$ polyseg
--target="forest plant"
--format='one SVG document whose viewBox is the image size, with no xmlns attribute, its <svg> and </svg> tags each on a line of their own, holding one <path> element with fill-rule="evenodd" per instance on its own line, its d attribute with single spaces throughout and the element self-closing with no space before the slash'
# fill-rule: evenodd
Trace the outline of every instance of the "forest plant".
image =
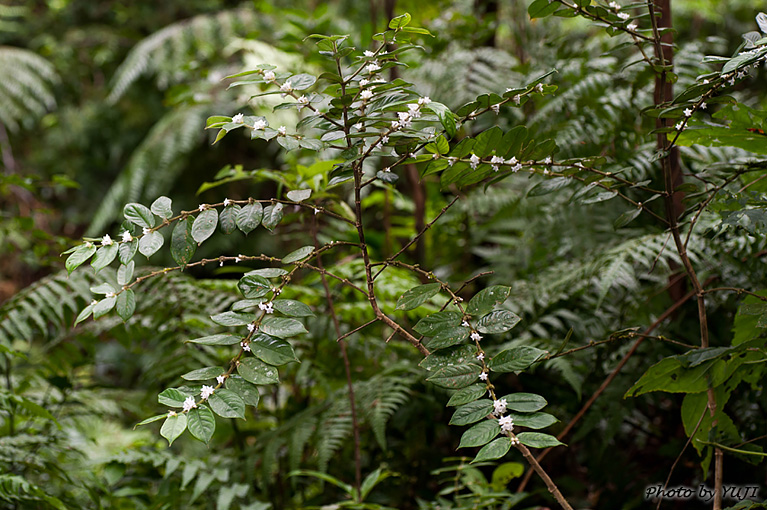
<svg viewBox="0 0 767 510">
<path fill-rule="evenodd" d="M 294 108 L 305 115 L 295 128 L 270 126 L 267 117 L 240 114 L 208 118 L 207 128 L 218 129 L 216 142 L 235 130 L 245 130 L 252 139 L 274 140 L 286 150 L 320 151 L 331 158 L 310 180 L 291 179 L 297 185 L 282 198 L 228 199 L 175 214 L 169 198 L 160 196 L 150 207 L 133 202 L 124 207 L 125 222 L 116 238 L 90 239 L 69 251 L 66 267 L 71 272 L 88 260 L 97 272 L 118 260 L 117 286 L 106 282 L 90 289 L 104 298 L 95 300 L 78 315 L 76 323 L 114 311 L 128 321 L 136 308 L 135 286 L 147 279 L 205 264 L 268 263 L 247 273 L 237 283 L 243 297 L 227 311 L 210 316 L 213 322 L 226 328 L 247 328 L 188 340 L 228 360 L 223 366 L 202 367 L 182 375 L 191 385 L 165 389 L 157 399 L 172 410 L 142 421 L 141 425 L 163 420 L 160 433 L 171 444 L 185 431 L 207 444 L 216 428 L 216 417 L 244 418 L 246 405 L 259 405 L 259 386 L 279 383 L 278 367 L 298 360 L 289 339 L 308 332 L 299 319 L 315 316 L 305 303 L 278 297 L 304 274 L 319 274 L 345 362 L 353 429 L 358 429 L 352 378 L 344 341 L 361 330 L 378 322 L 426 357 L 420 365 L 431 373 L 426 381 L 453 392 L 447 405 L 457 407 L 450 424 L 469 427 L 462 436 L 460 447 L 481 447 L 472 463 L 502 458 L 513 446 L 525 457 L 563 508 L 572 508 L 527 447 L 548 448 L 563 444 L 557 438 L 541 432 L 518 432 L 517 428 L 544 429 L 557 419 L 541 410 L 548 404 L 542 396 L 528 393 L 503 394 L 493 383 L 492 373 L 521 373 L 541 363 L 579 350 L 549 352 L 526 344 L 492 354 L 484 337 L 510 331 L 521 319 L 501 306 L 510 296 L 510 286 L 490 286 L 465 299 L 461 296 L 469 281 L 455 288 L 432 271 L 400 259 L 459 199 L 455 197 L 401 249 L 389 257 L 377 258 L 366 238 L 368 218 L 361 201 L 368 187 L 390 185 L 398 180 L 397 169 L 415 165 L 423 179 L 436 175 L 446 193 L 481 183 L 490 186 L 523 171 L 540 180 L 536 195 L 551 194 L 575 182 L 583 185 L 574 198 L 581 203 L 596 203 L 618 198 L 632 206 L 613 222 L 618 229 L 645 213 L 666 229 L 699 302 L 700 345 L 652 366 L 626 395 L 635 397 L 651 390 L 688 393 L 683 410 L 684 427 L 698 449 L 716 453 L 715 482 L 720 494 L 714 508 L 721 508 L 722 451 L 749 452 L 723 444 L 739 439 L 721 408 L 739 382 L 757 380 L 764 368 L 764 340 L 754 326 L 730 346 L 710 347 L 707 336 L 705 295 L 730 290 L 754 299 L 740 313 L 766 316 L 765 298 L 753 291 L 736 287 L 707 288 L 699 279 L 687 250 L 695 225 L 715 207 L 723 211 L 724 225 L 739 225 L 744 215 L 760 223 L 763 202 L 729 186 L 738 178 L 765 165 L 759 160 L 736 169 L 733 176 L 715 182 L 704 180 L 705 188 L 679 182 L 677 144 L 730 145 L 764 154 L 763 141 L 732 131 L 748 124 L 753 131 L 767 127 L 767 113 L 750 109 L 721 94 L 767 56 L 767 37 L 748 37 L 749 47 L 730 58 L 708 60 L 724 64 L 721 71 L 706 74 L 677 97 L 662 92 L 644 114 L 658 119 L 656 160 L 663 164 L 661 183 L 636 182 L 616 172 L 601 170 L 609 161 L 602 155 L 556 159 L 557 145 L 552 139 L 537 141 L 523 124 L 504 130 L 495 125 L 472 137 L 457 137 L 467 123 L 507 108 L 519 108 L 557 90 L 544 82 L 552 74 L 498 94 L 484 94 L 455 111 L 416 93 L 404 79 L 384 79 L 381 72 L 399 66 L 398 55 L 415 48 L 410 38 L 430 35 L 426 29 L 409 27 L 409 14 L 392 19 L 388 30 L 375 36 L 376 49 L 361 52 L 347 44 L 348 36 L 311 35 L 322 54 L 334 64 L 335 72 L 291 75 L 268 63 L 229 78 L 244 78 L 231 85 L 261 85 L 265 94 L 279 94 L 288 100 L 274 109 Z M 643 29 L 617 4 L 537 0 L 529 8 L 530 17 L 579 15 L 604 25 L 611 34 L 627 34 L 657 79 L 659 92 L 675 79 L 654 3 L 647 3 L 649 28 Z M 288 205 L 311 219 L 311 243 L 286 255 L 242 254 L 192 260 L 197 247 L 215 233 L 250 232 L 260 225 L 273 232 L 282 220 Z M 367 319 L 341 327 L 329 284 L 350 288 L 367 307 Z M 402 294 L 393 310 L 381 304 L 377 294 L 394 267 L 410 271 L 424 282 Z M 136 252 L 151 258 L 164 244 L 163 230 L 171 230 L 169 251 L 178 265 L 134 276 Z M 711 125 L 694 119 L 713 104 L 725 104 L 714 117 L 731 120 L 730 125 Z M 346 255 L 361 262 L 359 275 L 344 276 L 342 262 L 324 265 L 322 257 L 340 261 Z M 356 480 L 347 492 L 362 501 L 359 439 L 355 440 Z M 431 302 L 440 308 L 408 328 L 408 313 Z M 346 240 L 319 243 L 318 227 L 331 227 Z M 680 192 L 694 197 L 687 211 L 680 210 Z M 642 341 L 653 328 L 644 334 L 615 332 Z M 656 198 L 664 198 L 665 212 L 650 204 Z M 759 25 L 767 33 L 762 14 Z"/>
</svg>

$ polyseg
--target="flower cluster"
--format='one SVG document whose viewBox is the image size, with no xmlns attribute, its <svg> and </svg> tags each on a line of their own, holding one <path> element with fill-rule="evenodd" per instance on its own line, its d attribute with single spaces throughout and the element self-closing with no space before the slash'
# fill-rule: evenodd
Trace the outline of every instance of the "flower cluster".
<svg viewBox="0 0 767 510">
<path fill-rule="evenodd" d="M 275 311 L 274 310 L 272 302 L 269 302 L 265 303 L 259 303 L 259 309 L 263 311 L 267 314 L 271 314 Z"/>
</svg>

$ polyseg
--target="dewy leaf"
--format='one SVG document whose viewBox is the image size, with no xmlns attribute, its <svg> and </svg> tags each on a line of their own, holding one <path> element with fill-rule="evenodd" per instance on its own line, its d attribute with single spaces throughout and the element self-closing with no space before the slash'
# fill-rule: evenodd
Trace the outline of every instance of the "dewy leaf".
<svg viewBox="0 0 767 510">
<path fill-rule="evenodd" d="M 199 245 L 212 235 L 218 223 L 218 213 L 216 209 L 211 208 L 203 211 L 197 216 L 193 222 L 192 229 L 192 237 L 197 243 Z"/>
<path fill-rule="evenodd" d="M 497 285 L 484 289 L 475 295 L 470 301 L 466 311 L 473 316 L 481 316 L 489 312 L 495 307 L 503 303 L 508 297 L 511 291 L 511 287 Z"/>
<path fill-rule="evenodd" d="M 239 312 L 224 312 L 222 313 L 211 316 L 211 320 L 215 323 L 224 326 L 244 326 L 252 322 L 256 319 L 256 315 L 254 314 Z"/>
<path fill-rule="evenodd" d="M 203 345 L 233 345 L 241 342 L 241 338 L 231 335 L 222 334 L 218 334 L 189 340 L 187 342 L 200 344 Z"/>
<path fill-rule="evenodd" d="M 313 317 L 315 316 L 311 309 L 305 304 L 298 301 L 287 299 L 276 299 L 272 301 L 273 308 L 285 315 L 293 317 Z"/>
<path fill-rule="evenodd" d="M 169 219 L 173 216 L 172 207 L 172 202 L 170 198 L 163 196 L 161 196 L 154 201 L 151 205 L 151 212 L 160 217 L 164 219 Z"/>
<path fill-rule="evenodd" d="M 284 338 L 308 332 L 302 323 L 296 319 L 276 317 L 268 317 L 261 323 L 261 331 L 269 335 Z"/>
<path fill-rule="evenodd" d="M 287 198 L 294 202 L 300 202 L 307 199 L 311 196 L 312 190 L 310 189 L 303 189 L 299 190 L 292 190 L 287 193 Z"/>
<path fill-rule="evenodd" d="M 472 402 L 478 399 L 487 392 L 487 387 L 483 384 L 473 384 L 475 385 L 468 386 L 459 390 L 453 394 L 447 404 L 447 406 L 457 406 Z"/>
<path fill-rule="evenodd" d="M 262 297 L 264 296 L 272 290 L 272 285 L 266 278 L 253 274 L 249 274 L 241 278 L 237 284 L 238 288 L 245 298 L 252 299 Z"/>
<path fill-rule="evenodd" d="M 251 340 L 250 347 L 254 356 L 271 365 L 279 366 L 291 362 L 298 361 L 292 346 L 284 340 L 264 334 L 260 334 Z"/>
<path fill-rule="evenodd" d="M 236 215 L 236 225 L 246 235 L 256 228 L 261 223 L 263 215 L 263 208 L 260 202 L 254 202 L 254 203 L 243 206 Z"/>
<path fill-rule="evenodd" d="M 519 372 L 527 369 L 533 364 L 547 356 L 548 352 L 534 347 L 526 346 L 517 346 L 503 351 L 494 356 L 488 363 L 488 367 L 495 372 Z"/>
<path fill-rule="evenodd" d="M 450 389 L 457 389 L 462 388 L 476 381 L 482 369 L 477 365 L 468 364 L 464 365 L 451 366 L 442 368 L 426 380 L 438 386 Z"/>
<path fill-rule="evenodd" d="M 511 446 L 511 441 L 509 437 L 504 436 L 497 439 L 486 445 L 480 450 L 475 458 L 471 463 L 475 463 L 485 461 L 498 459 L 504 456 L 509 450 Z"/>
<path fill-rule="evenodd" d="M 285 256 L 282 260 L 282 264 L 287 264 L 295 262 L 304 259 L 314 251 L 314 246 L 307 245 L 292 252 Z"/>
<path fill-rule="evenodd" d="M 240 205 L 234 204 L 228 206 L 223 209 L 219 216 L 219 227 L 222 233 L 227 234 L 233 233 L 237 229 L 236 219 L 241 209 Z"/>
<path fill-rule="evenodd" d="M 481 318 L 477 323 L 477 330 L 482 333 L 491 334 L 503 333 L 513 328 L 520 320 L 518 316 L 509 311 L 503 310 L 498 310 L 489 313 Z"/>
<path fill-rule="evenodd" d="M 281 220 L 283 215 L 282 213 L 283 207 L 283 203 L 278 203 L 268 206 L 264 210 L 264 216 L 262 220 L 262 225 L 266 228 L 271 231 L 278 225 Z"/>
<path fill-rule="evenodd" d="M 260 396 L 257 386 L 256 386 L 240 377 L 232 375 L 226 381 L 226 388 L 233 391 L 235 393 L 240 396 L 247 405 L 257 406 L 259 402 Z"/>
<path fill-rule="evenodd" d="M 500 432 L 500 427 L 497 420 L 493 419 L 489 419 L 476 424 L 464 432 L 461 438 L 458 448 L 483 446 L 495 438 Z"/>
<path fill-rule="evenodd" d="M 468 403 L 457 408 L 450 420 L 449 424 L 454 425 L 468 425 L 476 422 L 491 414 L 494 408 L 492 400 L 487 399 L 483 399 Z"/>
<path fill-rule="evenodd" d="M 528 413 L 537 411 L 543 408 L 547 405 L 547 401 L 540 395 L 528 393 L 515 393 L 501 397 L 507 401 L 507 408 L 509 411 L 522 412 Z"/>
<path fill-rule="evenodd" d="M 470 333 L 470 328 L 462 326 L 455 326 L 442 329 L 426 344 L 430 350 L 435 350 L 459 344 L 468 338 Z"/>
<path fill-rule="evenodd" d="M 521 443 L 529 447 L 538 448 L 547 448 L 562 445 L 565 443 L 560 442 L 557 438 L 548 434 L 536 432 L 523 432 L 517 435 L 517 437 Z"/>
<path fill-rule="evenodd" d="M 207 444 L 214 434 L 216 426 L 215 416 L 207 406 L 202 405 L 192 409 L 188 412 L 187 427 L 192 436 Z"/>
<path fill-rule="evenodd" d="M 167 417 L 160 430 L 160 434 L 169 441 L 169 446 L 183 433 L 187 425 L 187 416 L 184 414 L 177 414 L 175 415 L 170 415 Z"/>
<path fill-rule="evenodd" d="M 241 360 L 237 366 L 237 370 L 239 374 L 244 380 L 254 384 L 263 385 L 277 383 L 279 382 L 279 375 L 276 368 L 263 362 L 259 359 L 249 357 Z"/>
<path fill-rule="evenodd" d="M 158 403 L 172 407 L 182 407 L 184 401 L 189 395 L 175 388 L 167 388 L 158 395 Z"/>
<path fill-rule="evenodd" d="M 115 307 L 117 313 L 123 321 L 127 321 L 133 314 L 136 306 L 135 295 L 132 289 L 125 289 L 117 297 Z"/>
<path fill-rule="evenodd" d="M 439 283 L 432 283 L 418 286 L 409 290 L 398 299 L 396 309 L 405 311 L 414 309 L 420 306 L 433 296 L 437 294 L 440 290 L 441 286 Z"/>
<path fill-rule="evenodd" d="M 455 346 L 446 348 L 433 352 L 419 363 L 419 366 L 429 371 L 449 366 L 461 365 L 476 361 L 475 355 L 476 349 L 473 345 L 465 344 L 466 345 Z"/>
<path fill-rule="evenodd" d="M 244 419 L 245 403 L 238 395 L 231 391 L 226 389 L 218 389 L 207 399 L 208 403 L 214 412 L 224 418 L 239 418 Z"/>
<path fill-rule="evenodd" d="M 123 212 L 126 219 L 142 228 L 153 228 L 155 225 L 155 219 L 151 211 L 144 205 L 136 203 L 129 203 L 124 206 Z"/>
<path fill-rule="evenodd" d="M 67 270 L 70 274 L 78 267 L 96 253 L 97 249 L 92 243 L 89 243 L 78 246 L 67 259 L 65 265 Z"/>
<path fill-rule="evenodd" d="M 148 232 L 141 237 L 139 241 L 139 252 L 148 258 L 159 250 L 164 243 L 164 237 L 158 232 Z"/>
<path fill-rule="evenodd" d="M 420 334 L 426 336 L 433 336 L 439 331 L 448 327 L 458 326 L 461 322 L 461 313 L 450 311 L 441 311 L 423 318 L 415 325 L 413 329 Z"/>
<path fill-rule="evenodd" d="M 173 258 L 180 266 L 184 267 L 192 258 L 195 252 L 197 245 L 192 236 L 192 230 L 193 220 L 190 216 L 183 220 L 179 220 L 172 233 L 170 250 Z"/>
<path fill-rule="evenodd" d="M 206 368 L 197 369 L 189 372 L 181 376 L 183 379 L 193 381 L 214 379 L 214 378 L 225 373 L 224 369 L 220 367 L 204 367 Z"/>
</svg>

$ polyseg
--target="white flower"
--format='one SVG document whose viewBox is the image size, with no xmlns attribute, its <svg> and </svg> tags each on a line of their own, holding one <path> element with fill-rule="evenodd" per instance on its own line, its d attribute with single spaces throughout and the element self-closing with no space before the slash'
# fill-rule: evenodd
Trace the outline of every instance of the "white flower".
<svg viewBox="0 0 767 510">
<path fill-rule="evenodd" d="M 258 304 L 260 310 L 265 311 L 265 313 L 270 314 L 274 312 L 273 306 L 274 305 L 270 302 L 266 303 L 259 303 L 259 306 Z"/>
<path fill-rule="evenodd" d="M 691 110 L 688 108 L 686 108 L 683 113 L 684 113 L 685 117 L 690 117 L 692 114 L 692 110 Z"/>
<path fill-rule="evenodd" d="M 385 167 L 383 170 L 383 172 L 390 172 L 391 170 L 391 168 L 389 167 Z"/>
<path fill-rule="evenodd" d="M 522 165 L 519 163 L 518 163 L 512 167 L 511 170 L 513 172 L 517 172 L 522 169 Z"/>
<path fill-rule="evenodd" d="M 110 234 L 105 234 L 107 235 L 104 235 L 101 242 L 102 246 L 108 246 L 113 244 L 113 241 L 109 235 Z"/>
<path fill-rule="evenodd" d="M 278 131 L 279 135 L 284 136 L 286 136 L 287 132 L 287 128 L 284 126 L 280 126 L 278 129 Z"/>
<path fill-rule="evenodd" d="M 95 300 L 92 300 L 90 304 L 93 306 L 94 306 L 99 303 L 98 302 L 98 301 L 94 299 Z"/>
<path fill-rule="evenodd" d="M 677 131 L 682 131 L 684 128 L 684 123 L 681 121 L 674 126 Z"/>
<path fill-rule="evenodd" d="M 609 4 L 608 3 L 609 7 L 617 11 L 621 9 L 621 7 L 617 2 L 613 1 L 612 0 Z"/>
<path fill-rule="evenodd" d="M 708 79 L 704 79 L 702 83 L 705 84 L 709 84 L 709 80 Z"/>
<path fill-rule="evenodd" d="M 388 135 L 384 135 L 381 139 L 379 143 L 381 144 L 385 144 L 389 142 L 389 137 Z"/>
<path fill-rule="evenodd" d="M 249 343 L 247 343 L 243 341 L 241 344 L 240 344 L 244 352 L 245 351 L 250 352 L 251 350 Z"/>
<path fill-rule="evenodd" d="M 151 229 L 147 227 L 144 227 L 142 231 L 144 235 L 151 233 Z"/>
<path fill-rule="evenodd" d="M 219 266 L 222 267 L 224 266 L 224 260 L 222 259 L 221 258 Z"/>
<path fill-rule="evenodd" d="M 170 410 L 169 412 L 168 410 L 168 417 L 178 416 L 176 415 L 178 414 L 174 411 Z"/>
<path fill-rule="evenodd" d="M 373 97 L 373 92 L 369 90 L 364 90 L 360 93 L 360 97 L 363 101 L 367 101 Z"/>
<path fill-rule="evenodd" d="M 244 121 L 244 115 L 241 113 L 239 113 L 232 117 L 232 122 L 235 123 L 243 123 Z"/>
<path fill-rule="evenodd" d="M 316 208 L 313 209 L 315 215 L 319 213 L 320 211 L 320 209 Z"/>
<path fill-rule="evenodd" d="M 484 352 L 480 352 L 476 357 L 477 360 L 480 361 L 484 360 L 485 356 Z"/>
<path fill-rule="evenodd" d="M 401 122 L 409 120 L 411 116 L 410 112 L 397 112 L 398 117 Z"/>
<path fill-rule="evenodd" d="M 457 159 L 456 157 L 449 157 L 447 158 L 448 164 L 451 168 Z"/>
<path fill-rule="evenodd" d="M 500 104 L 495 104 L 491 106 L 491 108 L 497 116 L 499 114 L 500 110 Z"/>
<path fill-rule="evenodd" d="M 735 79 L 734 77 L 730 79 L 729 78 L 728 83 L 731 87 L 732 86 L 735 84 Z"/>
<path fill-rule="evenodd" d="M 515 436 L 511 438 L 510 443 L 513 446 L 520 444 L 520 440 Z"/>
<path fill-rule="evenodd" d="M 427 96 L 426 96 L 418 99 L 418 103 L 422 105 L 426 105 L 432 102 L 430 98 Z"/>
<path fill-rule="evenodd" d="M 248 331 L 252 333 L 255 329 L 256 328 L 255 324 L 251 323 L 246 325 L 248 326 L 247 327 Z"/>
<path fill-rule="evenodd" d="M 272 71 L 266 71 L 263 76 L 264 76 L 264 80 L 270 82 L 275 80 L 275 73 Z"/>
<path fill-rule="evenodd" d="M 188 396 L 183 403 L 183 409 L 186 413 L 192 409 L 197 407 L 196 401 L 195 403 L 195 398 L 191 396 Z"/>
<path fill-rule="evenodd" d="M 392 121 L 391 126 L 392 130 L 396 130 L 400 128 L 400 123 L 397 121 Z"/>
<path fill-rule="evenodd" d="M 198 206 L 198 210 L 201 212 L 204 211 L 207 207 L 207 205 L 205 204 L 201 204 Z"/>
<path fill-rule="evenodd" d="M 704 110 L 707 109 L 707 104 L 706 102 L 702 102 L 699 107 L 699 108 Z"/>
<path fill-rule="evenodd" d="M 88 241 L 87 240 L 84 244 L 85 247 L 89 248 L 93 246 L 93 243 Z M 147 230 L 146 227 L 145 230 Z"/>
<path fill-rule="evenodd" d="M 507 406 L 507 402 L 505 398 L 501 398 L 503 399 L 495 400 L 493 401 L 494 409 L 493 414 L 497 415 L 498 416 L 503 415 L 506 411 Z"/>
<path fill-rule="evenodd" d="M 366 71 L 371 74 L 381 69 L 382 68 L 378 65 L 377 61 L 373 61 L 365 67 Z"/>
<path fill-rule="evenodd" d="M 543 171 L 543 175 L 549 175 L 550 172 L 549 169 L 544 169 Z"/>
<path fill-rule="evenodd" d="M 487 381 L 488 377 L 488 374 L 484 371 L 479 374 L 479 379 L 483 381 Z"/>
<path fill-rule="evenodd" d="M 280 91 L 285 92 L 283 93 L 288 93 L 293 91 L 292 84 L 290 80 L 286 80 L 284 84 L 280 87 Z"/>
<path fill-rule="evenodd" d="M 113 292 L 109 292 L 105 294 L 105 298 L 107 299 L 111 298 L 115 298 L 116 296 L 117 295 Z"/>
<path fill-rule="evenodd" d="M 225 198 L 223 202 L 223 204 L 225 207 L 230 205 L 231 201 L 229 200 L 231 199 Z"/>
<path fill-rule="evenodd" d="M 483 338 L 477 331 L 473 331 L 470 336 L 471 340 L 475 341 L 479 341 Z"/>
<path fill-rule="evenodd" d="M 359 131 L 359 129 L 360 131 L 363 127 L 362 123 L 355 123 L 352 127 Z"/>
<path fill-rule="evenodd" d="M 517 104 L 519 105 L 521 102 L 521 96 L 518 94 L 517 94 L 513 96 L 513 101 Z"/>
<path fill-rule="evenodd" d="M 621 19 L 625 21 L 629 19 L 630 15 L 628 13 L 622 12 L 623 13 L 618 13 L 617 16 Z"/>
<path fill-rule="evenodd" d="M 513 165 L 517 164 L 517 160 L 516 157 L 513 157 L 505 162 L 509 165 Z"/>
<path fill-rule="evenodd" d="M 215 390 L 213 386 L 203 385 L 201 389 L 201 398 L 204 400 L 214 393 Z"/>
<path fill-rule="evenodd" d="M 542 83 L 538 83 L 535 88 L 540 93 L 544 92 L 543 91 L 543 85 Z"/>
<path fill-rule="evenodd" d="M 369 50 L 365 50 L 364 52 L 364 56 L 367 57 L 371 57 L 375 56 L 375 52 Z"/>
<path fill-rule="evenodd" d="M 254 122 L 253 127 L 254 130 L 262 130 L 266 128 L 267 126 L 266 122 L 262 119 L 259 119 Z"/>
<path fill-rule="evenodd" d="M 468 321 L 464 320 L 461 324 L 462 327 L 470 327 L 470 325 Z"/>
<path fill-rule="evenodd" d="M 636 30 L 638 28 L 637 24 L 632 22 L 633 23 L 628 24 L 626 27 L 627 30 L 632 32 Z"/>
<path fill-rule="evenodd" d="M 479 157 L 474 154 L 472 154 L 470 160 L 471 167 L 472 169 L 476 169 L 480 162 L 481 161 Z"/>
<path fill-rule="evenodd" d="M 133 238 L 130 232 L 126 230 L 122 234 L 122 242 L 126 242 L 124 243 L 130 242 L 134 239 Z"/>
<path fill-rule="evenodd" d="M 298 104 L 299 104 L 298 108 L 300 109 L 304 107 L 309 104 L 309 100 L 304 94 L 297 99 Z"/>
<path fill-rule="evenodd" d="M 240 260 L 242 260 L 240 256 L 236 256 L 235 259 L 235 263 L 238 263 L 242 261 Z"/>
<path fill-rule="evenodd" d="M 502 432 L 508 433 L 513 431 L 513 418 L 510 416 L 504 416 L 499 419 L 499 424 L 501 428 Z"/>
<path fill-rule="evenodd" d="M 370 83 L 371 82 L 367 79 L 361 79 L 359 82 L 360 87 L 364 87 Z"/>
<path fill-rule="evenodd" d="M 543 163 L 548 165 L 552 163 L 552 161 L 551 157 L 548 156 L 542 161 L 545 162 Z"/>
<path fill-rule="evenodd" d="M 217 383 L 220 385 L 225 383 L 226 377 L 225 375 L 220 375 L 216 377 Z"/>
</svg>

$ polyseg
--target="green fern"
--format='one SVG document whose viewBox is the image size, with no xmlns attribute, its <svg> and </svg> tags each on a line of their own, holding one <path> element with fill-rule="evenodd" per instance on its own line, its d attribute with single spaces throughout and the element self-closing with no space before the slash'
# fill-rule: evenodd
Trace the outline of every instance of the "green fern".
<svg viewBox="0 0 767 510">
<path fill-rule="evenodd" d="M 60 80 L 52 64 L 43 58 L 28 50 L 0 45 L 0 121 L 10 132 L 16 132 L 22 125 L 31 126 L 30 119 L 37 119 L 56 106 L 53 88 Z"/>
</svg>

